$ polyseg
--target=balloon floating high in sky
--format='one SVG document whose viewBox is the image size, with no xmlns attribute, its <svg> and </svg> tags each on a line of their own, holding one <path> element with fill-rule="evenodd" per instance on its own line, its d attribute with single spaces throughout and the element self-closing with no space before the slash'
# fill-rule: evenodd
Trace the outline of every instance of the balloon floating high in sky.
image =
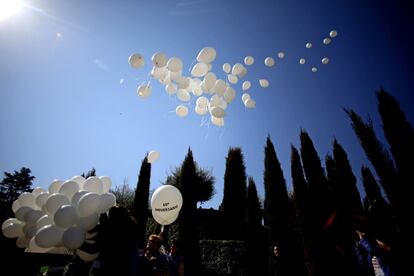
<svg viewBox="0 0 414 276">
<path fill-rule="evenodd" d="M 244 66 L 252 66 L 255 62 L 255 58 L 250 55 L 245 56 L 242 62 L 231 64 L 227 62 L 220 67 L 226 75 L 224 79 L 219 78 L 212 70 L 214 62 L 217 56 L 217 52 L 215 48 L 211 47 L 204 47 L 197 55 L 189 71 L 189 76 L 183 75 L 184 63 L 179 57 L 168 57 L 165 53 L 157 52 L 152 55 L 152 68 L 150 74 L 152 78 L 157 80 L 164 86 L 166 94 L 170 96 L 176 96 L 181 103 L 176 107 L 175 112 L 178 117 L 187 117 L 190 111 L 189 106 L 191 102 L 197 102 L 193 110 L 197 115 L 204 116 L 209 115 L 213 124 L 220 127 L 224 126 L 224 119 L 227 114 L 226 109 L 230 103 L 232 103 L 237 94 L 232 85 L 237 85 L 248 73 L 248 69 Z M 246 93 L 242 95 L 249 95 L 248 99 L 242 97 L 242 102 L 247 109 L 251 109 L 256 107 L 256 101 L 252 98 L 248 92 L 252 85 L 252 81 L 244 80 L 239 87 Z M 144 99 L 150 97 L 152 93 L 152 88 L 150 81 L 140 84 L 137 88 L 137 93 L 139 97 Z M 138 69 L 143 67 L 145 63 L 144 57 L 140 54 L 136 53 L 130 56 L 128 61 L 132 68 Z M 322 44 L 326 46 L 331 44 L 333 40 L 339 33 L 335 30 L 331 30 L 328 37 L 323 38 Z M 276 65 L 275 57 L 267 56 L 264 60 L 264 66 L 270 68 Z M 267 88 L 270 84 L 267 79 L 261 78 L 258 86 L 262 88 Z M 312 52 L 314 47 L 313 42 L 305 42 L 305 48 L 309 49 L 305 52 Z M 310 58 L 306 56 L 299 58 L 299 65 L 305 65 Z M 284 51 L 278 51 L 276 55 L 277 59 L 283 59 L 287 56 Z M 321 59 L 322 64 L 327 65 L 330 59 L 326 56 Z M 319 69 L 313 64 L 310 70 L 315 74 Z M 196 97 L 195 101 L 191 100 Z"/>
</svg>

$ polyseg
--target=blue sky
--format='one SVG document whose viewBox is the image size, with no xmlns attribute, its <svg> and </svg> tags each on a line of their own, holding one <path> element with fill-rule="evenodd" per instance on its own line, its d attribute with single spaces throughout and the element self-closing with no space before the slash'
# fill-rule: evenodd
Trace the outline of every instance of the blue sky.
<svg viewBox="0 0 414 276">
<path fill-rule="evenodd" d="M 229 147 L 241 147 L 244 153 L 247 173 L 255 178 L 259 193 L 263 197 L 263 172 L 264 146 L 267 135 L 272 138 L 287 181 L 290 186 L 290 144 L 299 147 L 299 134 L 301 127 L 309 132 L 322 159 L 331 149 L 334 136 L 346 149 L 358 179 L 361 164 L 369 165 L 342 109 L 349 106 L 365 117 L 370 115 L 379 134 L 383 137 L 376 105 L 375 91 L 382 87 L 397 97 L 411 122 L 414 121 L 412 72 L 414 68 L 413 41 L 413 20 L 408 17 L 409 9 L 398 1 L 266 1 L 221 1 L 217 0 L 173 1 L 46 0 L 38 1 L 25 1 L 26 7 L 16 15 L 0 22 L 0 171 L 13 171 L 25 166 L 31 168 L 37 186 L 47 187 L 54 178 L 67 179 L 95 167 L 98 175 L 110 175 L 115 185 L 121 185 L 126 177 L 130 186 L 134 189 L 142 159 L 149 150 L 158 150 L 162 156 L 152 167 L 151 189 L 158 187 L 172 169 L 182 162 L 190 146 L 200 167 L 211 169 L 216 179 L 216 196 L 203 206 L 217 208 L 222 199 L 225 159 Z M 236 100 L 226 109 L 225 128 L 200 124 L 203 119 L 194 113 L 195 99 L 190 104 L 190 114 L 182 119 L 173 113 L 180 100 L 166 94 L 163 86 L 156 80 L 151 81 L 153 91 L 150 98 L 143 100 L 136 95 L 136 87 L 148 78 L 153 53 L 161 51 L 169 57 L 175 56 L 183 59 L 185 75 L 201 49 L 207 46 L 217 49 L 217 57 L 213 64 L 213 71 L 221 78 L 226 78 L 221 64 L 241 62 L 247 54 L 256 58 L 244 79 L 253 83 L 250 93 L 258 103 L 256 109 L 245 109 L 241 100 L 241 82 L 233 86 L 237 91 Z M 146 58 L 146 65 L 139 69 L 130 68 L 127 58 L 133 53 L 140 53 Z M 321 43 L 333 28 L 340 34 L 327 46 Z M 275 57 L 277 66 L 268 69 L 263 62 L 267 56 Z M 261 89 L 256 81 L 261 78 L 269 79 L 270 87 Z M 322 65 L 320 61 L 325 55 L 331 59 L 329 65 Z M 282 61 L 276 58 L 279 51 L 284 51 L 287 55 Z M 320 69 L 317 73 L 310 72 L 313 63 Z M 298 63 L 300 56 L 308 60 L 303 66 Z M 313 42 L 313 49 L 304 48 L 307 41 Z"/>
</svg>

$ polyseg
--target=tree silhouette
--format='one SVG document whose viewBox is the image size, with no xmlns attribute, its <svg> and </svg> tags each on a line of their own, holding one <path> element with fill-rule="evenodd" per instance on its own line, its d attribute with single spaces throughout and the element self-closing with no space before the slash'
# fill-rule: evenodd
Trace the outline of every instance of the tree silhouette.
<svg viewBox="0 0 414 276">
<path fill-rule="evenodd" d="M 195 162 L 196 170 L 196 180 L 193 184 L 195 187 L 194 192 L 194 196 L 198 203 L 203 203 L 210 200 L 214 196 L 215 192 L 214 183 L 215 185 L 215 179 L 211 172 L 211 171 L 204 169 L 200 167 Z M 166 181 L 162 184 L 168 185 L 172 185 L 180 189 L 180 183 L 181 167 L 177 167 L 172 171 L 170 175 L 168 175 Z"/>
<path fill-rule="evenodd" d="M 269 228 L 270 247 L 269 252 L 273 255 L 273 246 L 277 244 L 279 251 L 279 266 L 278 270 L 281 275 L 296 275 L 295 271 L 298 267 L 295 258 L 295 254 L 293 245 L 294 233 L 294 225 L 292 216 L 290 211 L 292 207 L 290 204 L 285 181 L 279 160 L 278 160 L 275 149 L 270 137 L 267 137 L 265 149 L 264 172 L 265 200 L 264 207 L 267 225 Z"/>
<path fill-rule="evenodd" d="M 151 165 L 148 161 L 146 156 L 142 161 L 138 179 L 138 181 L 136 186 L 134 199 L 133 204 L 132 214 L 137 221 L 137 228 L 138 232 L 137 234 L 138 240 L 138 244 L 139 248 L 144 248 L 146 240 L 146 228 L 147 220 L 149 215 L 148 208 L 150 184 L 151 170 Z"/>
<path fill-rule="evenodd" d="M 226 167 L 224 179 L 224 191 L 223 200 L 221 206 L 226 224 L 225 229 L 227 232 L 227 238 L 235 240 L 243 240 L 245 237 L 245 227 L 246 185 L 246 175 L 243 155 L 240 148 L 230 148 L 226 160 Z"/>
<path fill-rule="evenodd" d="M 259 200 L 255 183 L 252 177 L 249 177 L 248 180 L 247 194 L 246 213 L 246 231 L 247 253 L 247 275 L 265 275 L 266 268 L 267 266 L 266 262 L 268 258 L 267 253 L 266 255 L 267 250 L 265 234 L 263 236 L 262 217 L 261 207 Z"/>
<path fill-rule="evenodd" d="M 35 177 L 31 175 L 31 169 L 24 167 L 22 167 L 19 172 L 15 170 L 14 173 L 4 172 L 4 177 L 0 184 L 0 199 L 8 204 L 12 204 L 18 197 L 21 193 L 26 192 L 31 192 L 32 188 L 31 187 L 35 178 Z"/>
<path fill-rule="evenodd" d="M 197 229 L 197 223 L 195 220 L 195 216 L 197 208 L 197 200 L 195 196 L 196 192 L 196 188 L 194 184 L 197 180 L 196 167 L 191 149 L 188 149 L 187 154 L 181 166 L 180 181 L 180 189 L 183 199 L 183 203 L 181 212 L 179 216 L 179 239 L 181 243 L 181 247 L 185 261 L 185 275 L 198 275 L 201 268 L 201 264 L 199 244 L 199 239 Z"/>
<path fill-rule="evenodd" d="M 314 240 L 315 226 L 311 216 L 309 201 L 309 188 L 304 176 L 302 164 L 298 150 L 292 145 L 291 148 L 291 172 L 293 191 L 293 197 L 297 218 L 299 222 L 302 239 L 304 264 L 308 275 L 316 275 L 317 259 L 317 245 Z"/>
</svg>

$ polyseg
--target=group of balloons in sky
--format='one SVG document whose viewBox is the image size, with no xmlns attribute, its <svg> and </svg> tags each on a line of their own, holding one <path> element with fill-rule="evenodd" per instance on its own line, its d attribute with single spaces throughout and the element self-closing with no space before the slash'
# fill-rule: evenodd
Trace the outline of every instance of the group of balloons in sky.
<svg viewBox="0 0 414 276">
<path fill-rule="evenodd" d="M 106 176 L 97 177 L 93 176 L 86 179 L 81 176 L 76 176 L 66 181 L 55 180 L 49 185 L 48 190 L 38 187 L 30 193 L 24 192 L 13 202 L 12 207 L 15 217 L 5 220 L 2 225 L 2 232 L 6 238 L 17 238 L 16 243 L 17 247 L 24 248 L 26 252 L 39 253 L 58 253 L 62 254 L 73 252 L 86 261 L 90 261 L 98 257 L 98 254 L 90 254 L 79 249 L 80 245 L 94 237 L 88 231 L 94 228 L 99 223 L 99 215 L 106 212 L 116 204 L 116 198 L 114 194 L 109 192 L 112 182 L 110 178 Z"/>
<path fill-rule="evenodd" d="M 186 117 L 189 112 L 188 106 L 190 101 L 193 97 L 197 97 L 195 109 L 195 113 L 201 116 L 209 115 L 212 123 L 217 126 L 223 127 L 228 104 L 232 103 L 236 96 L 236 90 L 231 86 L 237 84 L 240 80 L 244 78 L 248 72 L 247 67 L 252 65 L 256 62 L 253 56 L 246 56 L 243 61 L 245 63 L 235 63 L 233 66 L 229 63 L 224 63 L 221 68 L 226 75 L 226 79 L 220 79 L 212 70 L 212 63 L 216 58 L 217 53 L 214 47 L 204 47 L 198 54 L 196 58 L 196 62 L 190 70 L 192 76 L 187 76 L 183 75 L 183 63 L 181 59 L 177 57 L 168 58 L 164 53 L 158 52 L 154 53 L 151 60 L 153 67 L 151 71 L 151 77 L 157 80 L 165 86 L 165 90 L 168 95 L 175 95 L 183 103 L 177 106 L 175 112 L 178 117 Z M 240 98 L 246 108 L 251 109 L 256 107 L 256 102 L 248 92 L 252 84 L 249 80 L 244 80 L 241 86 L 243 93 Z M 135 53 L 130 56 L 128 61 L 131 67 L 138 69 L 145 65 L 145 60 L 142 54 Z M 148 81 L 138 86 L 137 91 L 138 96 L 142 98 L 148 98 L 152 92 L 152 87 Z M 324 45 L 329 45 L 337 34 L 337 30 L 332 30 L 327 38 L 323 40 Z M 269 56 L 264 59 L 265 66 L 269 67 L 273 67 L 276 63 L 273 57 Z M 267 79 L 259 79 L 259 85 L 263 88 L 267 88 L 270 84 Z M 285 52 L 281 51 L 277 53 L 277 58 L 281 59 L 285 58 Z M 328 57 L 322 58 L 322 64 L 326 65 L 330 62 Z M 303 57 L 299 59 L 299 64 L 304 65 L 307 61 Z M 312 42 L 306 42 L 306 48 L 312 48 Z M 312 72 L 317 72 L 317 66 L 312 66 Z"/>
</svg>

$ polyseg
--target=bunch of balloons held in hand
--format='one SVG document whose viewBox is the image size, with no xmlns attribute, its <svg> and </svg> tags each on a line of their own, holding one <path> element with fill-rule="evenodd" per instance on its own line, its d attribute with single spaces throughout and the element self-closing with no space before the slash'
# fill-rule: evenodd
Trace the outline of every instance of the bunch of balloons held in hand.
<svg viewBox="0 0 414 276">
<path fill-rule="evenodd" d="M 192 98 L 196 97 L 196 105 L 194 109 L 195 113 L 201 116 L 209 115 L 212 123 L 217 126 L 223 127 L 226 114 L 226 108 L 236 97 L 236 91 L 231 85 L 235 85 L 246 76 L 248 72 L 247 67 L 252 65 L 256 62 L 253 56 L 246 56 L 242 63 L 235 63 L 233 66 L 229 63 L 224 63 L 221 68 L 226 75 L 226 79 L 220 79 L 212 70 L 213 66 L 212 64 L 217 55 L 215 48 L 211 47 L 204 47 L 197 55 L 195 64 L 191 67 L 190 72 L 191 76 L 187 76 L 183 75 L 183 63 L 181 59 L 177 57 L 168 58 L 165 53 L 159 52 L 154 53 L 151 60 L 152 64 L 151 77 L 159 81 L 165 88 L 167 95 L 176 95 L 177 99 L 183 103 L 177 106 L 175 112 L 178 117 L 186 117 L 189 113 L 188 105 Z M 253 86 L 249 80 L 244 80 L 241 86 L 243 92 L 241 99 L 246 108 L 251 109 L 256 107 L 256 102 L 248 91 Z M 131 67 L 138 69 L 145 65 L 145 60 L 142 54 L 135 53 L 130 56 L 128 61 Z M 137 91 L 138 96 L 142 98 L 147 98 L 151 96 L 152 92 L 152 87 L 149 81 L 138 86 Z M 332 30 L 326 38 L 322 41 L 324 46 L 329 45 L 338 34 L 336 30 Z M 268 67 L 273 67 L 276 63 L 275 58 L 269 56 L 264 59 L 264 65 Z M 261 88 L 267 88 L 270 84 L 267 79 L 259 79 L 258 82 Z M 277 54 L 277 59 L 284 59 L 286 53 L 280 50 Z M 325 65 L 329 63 L 329 58 L 325 56 L 321 60 L 321 64 Z M 304 65 L 308 60 L 304 57 L 299 57 L 299 64 Z M 310 49 L 314 46 L 310 41 L 305 44 L 306 49 Z M 311 69 L 314 74 L 319 70 L 314 64 Z"/>
<path fill-rule="evenodd" d="M 116 204 L 116 198 L 114 194 L 109 192 L 112 182 L 110 178 L 106 176 L 97 177 L 93 176 L 86 179 L 81 176 L 76 176 L 66 181 L 55 180 L 49 185 L 48 190 L 38 187 L 34 189 L 31 193 L 27 192 L 21 194 L 12 204 L 12 209 L 16 218 L 10 218 L 3 222 L 2 227 L 2 231 L 5 237 L 10 238 L 17 238 L 16 243 L 17 247 L 24 248 L 26 252 L 41 253 L 63 253 L 76 252 L 82 259 L 82 251 L 77 250 L 88 238 L 88 231 L 94 228 L 99 222 L 99 215 L 106 212 Z"/>
</svg>

